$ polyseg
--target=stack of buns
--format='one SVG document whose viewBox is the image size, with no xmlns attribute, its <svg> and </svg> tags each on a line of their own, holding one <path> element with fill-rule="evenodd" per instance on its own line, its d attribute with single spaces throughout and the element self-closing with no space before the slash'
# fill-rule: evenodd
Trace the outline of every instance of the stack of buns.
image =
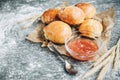
<svg viewBox="0 0 120 80">
<path fill-rule="evenodd" d="M 53 9 L 49 9 L 44 12 L 41 17 L 41 19 L 43 23 L 48 24 L 44 27 L 43 32 L 44 30 L 44 34 L 46 38 L 47 39 L 55 43 L 60 44 L 64 44 L 66 39 L 67 38 L 71 36 L 72 35 L 72 31 L 71 27 L 74 25 L 76 25 L 78 27 L 78 31 L 82 34 L 80 35 L 86 36 L 92 38 L 98 37 L 101 36 L 101 35 L 103 28 L 102 24 L 99 21 L 92 19 L 96 14 L 96 9 L 92 4 L 86 3 L 80 3 L 70 6 L 68 6 L 64 8 L 59 9 L 55 8 Z"/>
</svg>

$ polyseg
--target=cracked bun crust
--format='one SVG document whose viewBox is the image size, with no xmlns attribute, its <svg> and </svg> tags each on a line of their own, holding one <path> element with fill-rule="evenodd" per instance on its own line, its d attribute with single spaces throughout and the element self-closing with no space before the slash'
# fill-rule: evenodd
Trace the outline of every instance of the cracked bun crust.
<svg viewBox="0 0 120 80">
<path fill-rule="evenodd" d="M 57 15 L 59 11 L 59 9 L 50 9 L 46 10 L 42 15 L 41 18 L 42 22 L 47 24 L 58 19 L 57 16 Z"/>
<path fill-rule="evenodd" d="M 72 32 L 71 27 L 67 24 L 61 21 L 54 21 L 52 22 L 45 27 L 44 26 L 43 32 L 44 30 L 44 34 L 46 38 L 47 39 L 55 43 L 62 44 L 66 41 L 64 40 L 69 37 L 70 35 L 71 37 Z"/>
<path fill-rule="evenodd" d="M 85 15 L 83 11 L 79 8 L 74 6 L 70 6 L 66 7 L 64 9 L 60 10 L 60 13 L 59 11 L 58 16 L 60 19 L 61 20 L 67 23 L 72 25 L 76 25 L 82 23 L 84 21 Z"/>
<path fill-rule="evenodd" d="M 81 35 L 88 37 L 93 38 L 101 36 L 101 35 L 103 28 L 102 24 L 98 21 L 93 19 L 88 19 L 84 21 L 79 27 L 79 32 L 81 32 Z"/>
<path fill-rule="evenodd" d="M 77 7 L 81 9 L 82 9 L 85 14 L 85 17 L 86 19 L 94 17 L 96 14 L 96 8 L 92 5 L 88 3 L 79 3 L 75 5 Z"/>
</svg>

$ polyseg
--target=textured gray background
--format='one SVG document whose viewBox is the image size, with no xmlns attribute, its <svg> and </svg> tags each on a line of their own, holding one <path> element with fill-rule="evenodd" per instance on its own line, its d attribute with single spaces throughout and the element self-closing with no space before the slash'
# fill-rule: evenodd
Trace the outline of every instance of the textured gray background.
<svg viewBox="0 0 120 80">
<path fill-rule="evenodd" d="M 38 13 L 42 13 L 45 9 L 51 8 L 56 6 L 63 2 L 63 0 L 0 0 L 0 80 L 79 80 L 79 78 L 86 70 L 89 64 L 90 63 L 76 61 L 72 59 L 69 60 L 70 62 L 74 64 L 75 68 L 78 70 L 78 74 L 74 76 L 70 75 L 69 75 L 64 71 L 63 66 L 56 56 L 53 53 L 49 52 L 47 48 L 42 48 L 41 49 L 40 44 L 30 42 L 25 40 L 25 36 L 32 30 L 34 29 L 34 26 L 30 27 L 30 28 L 25 30 L 21 30 L 21 25 L 18 25 L 16 22 L 30 16 Z M 112 31 L 112 34 L 110 43 L 110 47 L 112 47 L 120 37 L 120 0 L 67 0 L 71 3 L 69 4 L 74 4 L 78 2 L 81 2 L 86 1 L 91 3 L 97 8 L 97 12 L 99 12 L 107 9 L 113 6 L 114 4 L 115 10 L 115 25 Z M 112 73 L 109 71 L 104 79 L 107 80 L 120 80 L 120 64 L 119 66 L 119 70 L 115 72 L 112 72 Z M 92 76 L 88 79 L 93 80 L 96 78 L 97 72 L 96 74 Z"/>
</svg>

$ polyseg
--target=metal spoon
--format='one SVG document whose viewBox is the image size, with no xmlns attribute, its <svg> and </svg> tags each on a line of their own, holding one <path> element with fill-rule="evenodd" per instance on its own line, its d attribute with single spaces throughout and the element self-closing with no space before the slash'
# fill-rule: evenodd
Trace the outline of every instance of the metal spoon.
<svg viewBox="0 0 120 80">
<path fill-rule="evenodd" d="M 58 52 L 54 46 L 50 46 L 50 48 L 53 50 L 51 51 L 58 55 L 59 59 L 63 62 L 65 63 L 64 66 L 65 71 L 70 74 L 74 75 L 78 72 L 73 68 L 73 65 L 68 62 L 63 56 L 64 55 L 62 55 Z"/>
</svg>

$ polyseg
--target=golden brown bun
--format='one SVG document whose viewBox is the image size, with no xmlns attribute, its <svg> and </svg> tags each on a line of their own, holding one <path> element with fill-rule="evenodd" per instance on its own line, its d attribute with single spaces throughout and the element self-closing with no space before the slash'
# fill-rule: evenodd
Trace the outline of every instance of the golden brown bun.
<svg viewBox="0 0 120 80">
<path fill-rule="evenodd" d="M 57 20 L 57 15 L 59 11 L 59 9 L 49 9 L 47 10 L 42 14 L 41 18 L 42 22 L 47 24 L 53 21 Z"/>
<path fill-rule="evenodd" d="M 85 20 L 79 27 L 79 30 L 83 36 L 84 36 L 88 37 L 93 38 L 101 36 L 101 31 L 102 33 L 103 28 L 102 24 L 98 21 L 93 19 L 89 19 Z"/>
<path fill-rule="evenodd" d="M 69 24 L 74 25 L 82 23 L 84 21 L 85 15 L 83 11 L 77 7 L 73 6 L 69 6 L 65 8 L 58 13 L 58 17 L 63 21 Z"/>
<path fill-rule="evenodd" d="M 44 31 L 44 34 L 47 39 L 55 43 L 62 44 L 66 41 L 64 40 L 69 37 L 70 35 L 71 37 L 72 32 L 71 27 L 67 24 L 61 21 L 54 21 L 52 22 L 45 27 L 43 31 Z"/>
<path fill-rule="evenodd" d="M 86 16 L 85 18 L 87 18 L 85 19 L 91 18 L 96 15 L 96 8 L 92 5 L 88 3 L 79 3 L 74 6 L 76 6 L 84 11 L 84 12 Z"/>
</svg>

